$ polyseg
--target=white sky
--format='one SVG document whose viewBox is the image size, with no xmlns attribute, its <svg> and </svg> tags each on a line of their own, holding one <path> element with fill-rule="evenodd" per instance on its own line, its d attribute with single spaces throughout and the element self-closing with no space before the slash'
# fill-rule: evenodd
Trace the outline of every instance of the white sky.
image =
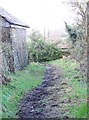
<svg viewBox="0 0 89 120">
<path fill-rule="evenodd" d="M 29 26 L 32 28 L 35 28 L 39 30 L 43 31 L 44 27 L 47 29 L 51 30 L 55 30 L 59 29 L 64 31 L 64 25 L 63 21 L 65 20 L 66 22 L 71 23 L 72 21 L 72 17 L 71 12 L 68 7 L 69 6 L 67 6 L 63 4 L 62 5 L 63 0 L 0 0 L 0 6 L 4 8 L 9 12 L 26 23 L 30 25 Z"/>
</svg>

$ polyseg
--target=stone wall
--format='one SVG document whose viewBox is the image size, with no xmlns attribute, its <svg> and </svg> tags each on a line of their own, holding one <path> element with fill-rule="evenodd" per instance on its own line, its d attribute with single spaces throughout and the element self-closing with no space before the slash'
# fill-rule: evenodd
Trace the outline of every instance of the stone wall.
<svg viewBox="0 0 89 120">
<path fill-rule="evenodd" d="M 86 66 L 87 72 L 87 83 L 89 86 L 89 55 L 88 57 L 89 53 L 89 0 L 87 3 L 87 68 Z M 89 98 L 89 93 L 88 96 Z"/>
<path fill-rule="evenodd" d="M 3 20 L 1 16 L 0 17 L 0 86 L 3 79 L 4 70 L 3 57 L 2 44 L 1 39 L 2 41 L 2 32 Z"/>
<path fill-rule="evenodd" d="M 1 84 L 1 80 L 2 82 L 4 72 L 3 69 L 3 58 L 2 57 L 3 55 L 1 47 L 1 40 L 0 42 L 0 86 Z"/>
<path fill-rule="evenodd" d="M 2 19 L 1 22 L 2 20 L 1 33 L 2 37 L 1 40 L 1 44 L 3 53 L 3 57 L 4 71 L 6 74 L 8 71 L 13 72 L 14 72 L 14 61 L 11 59 L 13 59 L 12 48 L 12 42 L 10 38 L 10 25 L 3 17 Z"/>
<path fill-rule="evenodd" d="M 5 19 L 0 16 L 0 78 L 3 79 L 2 77 L 2 73 L 15 72 L 16 70 L 20 70 L 28 64 L 28 53 L 26 43 L 26 30 L 20 27 L 20 28 L 15 27 L 11 27 L 11 26 Z"/>
</svg>

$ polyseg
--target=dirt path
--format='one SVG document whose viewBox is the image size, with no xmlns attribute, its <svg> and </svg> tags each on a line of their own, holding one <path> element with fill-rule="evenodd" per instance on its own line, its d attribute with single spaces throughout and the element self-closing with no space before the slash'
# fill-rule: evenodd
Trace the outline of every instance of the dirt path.
<svg viewBox="0 0 89 120">
<path fill-rule="evenodd" d="M 65 79 L 63 76 L 61 68 L 56 67 L 54 66 L 48 65 L 45 67 L 47 67 L 43 81 L 43 83 L 38 87 L 29 93 L 25 96 L 24 97 L 21 101 L 20 103 L 19 110 L 18 114 L 20 118 L 67 118 L 66 114 L 66 110 L 64 110 L 65 106 L 65 104 L 62 99 L 63 96 L 65 92 L 63 89 L 63 85 L 67 84 L 66 83 L 62 81 Z"/>
</svg>

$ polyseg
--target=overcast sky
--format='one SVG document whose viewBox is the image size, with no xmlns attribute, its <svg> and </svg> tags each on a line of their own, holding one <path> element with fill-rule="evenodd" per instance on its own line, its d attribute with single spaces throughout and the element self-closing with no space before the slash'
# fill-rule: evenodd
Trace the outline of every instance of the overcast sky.
<svg viewBox="0 0 89 120">
<path fill-rule="evenodd" d="M 68 6 L 67 6 L 63 4 L 62 5 L 63 0 L 0 0 L 0 6 L 4 8 L 9 12 L 20 19 L 24 21 L 24 22 L 29 24 L 31 28 L 35 28 L 42 31 L 44 28 L 45 27 L 47 29 L 51 30 L 55 30 L 60 29 L 61 31 L 64 30 L 64 24 L 63 22 L 64 20 L 68 22 L 68 23 L 72 23 L 72 17 L 71 12 Z"/>
</svg>

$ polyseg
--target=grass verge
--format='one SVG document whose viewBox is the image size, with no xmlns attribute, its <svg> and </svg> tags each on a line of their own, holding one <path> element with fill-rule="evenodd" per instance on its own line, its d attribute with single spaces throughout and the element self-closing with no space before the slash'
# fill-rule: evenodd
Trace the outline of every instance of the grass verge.
<svg viewBox="0 0 89 120">
<path fill-rule="evenodd" d="M 64 73 L 64 75 L 66 79 L 65 79 L 66 81 L 64 82 L 67 82 L 66 86 L 64 86 L 64 91 L 65 89 L 66 93 L 63 98 L 65 101 L 65 99 L 69 99 L 71 101 L 68 103 L 66 103 L 66 109 L 68 109 L 69 110 L 68 115 L 71 118 L 87 118 L 87 88 L 86 79 L 88 79 L 84 76 L 82 77 L 81 73 L 80 75 L 80 71 L 81 70 L 77 69 L 79 65 L 79 63 L 74 60 L 72 60 L 67 58 L 65 59 L 56 60 L 48 63 L 50 63 L 50 64 L 58 66 L 62 68 Z"/>
<path fill-rule="evenodd" d="M 24 69 L 26 70 L 19 71 L 15 73 L 17 74 L 10 74 L 10 76 L 12 80 L 8 85 L 3 85 L 2 88 L 2 118 L 15 118 L 19 116 L 16 116 L 16 113 L 18 109 L 18 104 L 20 100 L 23 96 L 25 94 L 30 90 L 31 90 L 36 87 L 42 83 L 42 81 L 44 74 L 45 67 L 43 65 L 35 63 L 30 63 L 30 65 L 29 66 Z"/>
</svg>

